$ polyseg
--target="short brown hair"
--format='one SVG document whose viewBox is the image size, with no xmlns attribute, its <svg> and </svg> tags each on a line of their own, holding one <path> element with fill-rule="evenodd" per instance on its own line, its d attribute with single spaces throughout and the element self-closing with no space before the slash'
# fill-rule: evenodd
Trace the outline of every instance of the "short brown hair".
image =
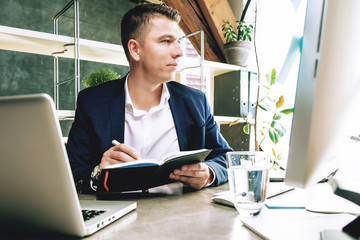
<svg viewBox="0 0 360 240">
<path fill-rule="evenodd" d="M 170 7 L 163 4 L 153 4 L 144 4 L 138 5 L 128 11 L 123 17 L 121 24 L 121 41 L 126 55 L 129 61 L 129 57 L 128 41 L 131 39 L 136 39 L 142 42 L 142 36 L 144 36 L 144 33 L 147 33 L 148 27 L 151 20 L 156 17 L 163 16 L 167 17 L 169 19 L 179 23 L 181 19 L 180 15 L 178 11 Z"/>
</svg>

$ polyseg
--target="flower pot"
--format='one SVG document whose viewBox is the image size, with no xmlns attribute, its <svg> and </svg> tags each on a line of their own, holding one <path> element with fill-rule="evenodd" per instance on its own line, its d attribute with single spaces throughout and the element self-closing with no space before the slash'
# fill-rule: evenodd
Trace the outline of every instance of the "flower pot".
<svg viewBox="0 0 360 240">
<path fill-rule="evenodd" d="M 238 65 L 239 66 L 246 67 L 249 53 L 251 46 L 251 42 L 247 41 L 243 41 L 239 40 L 240 41 L 236 41 L 225 43 L 224 46 L 224 51 L 226 60 L 228 64 Z"/>
</svg>

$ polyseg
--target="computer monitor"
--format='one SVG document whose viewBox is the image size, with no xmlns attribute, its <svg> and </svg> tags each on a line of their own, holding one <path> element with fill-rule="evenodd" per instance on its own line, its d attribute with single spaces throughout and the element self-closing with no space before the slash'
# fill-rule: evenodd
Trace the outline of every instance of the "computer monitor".
<svg viewBox="0 0 360 240">
<path fill-rule="evenodd" d="M 354 160 L 360 162 L 360 155 L 349 154 L 360 148 L 359 136 L 360 129 L 360 0 L 309 0 L 307 6 L 302 44 L 301 55 L 297 86 L 288 160 L 285 183 L 291 186 L 303 188 L 313 184 L 325 178 L 345 165 L 349 166 Z"/>
</svg>

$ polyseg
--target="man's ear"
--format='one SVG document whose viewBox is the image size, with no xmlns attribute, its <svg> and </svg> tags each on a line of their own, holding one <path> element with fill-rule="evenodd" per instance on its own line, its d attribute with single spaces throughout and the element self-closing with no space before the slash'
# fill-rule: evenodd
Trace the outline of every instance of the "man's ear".
<svg viewBox="0 0 360 240">
<path fill-rule="evenodd" d="M 139 61 L 140 59 L 140 53 L 139 55 L 140 51 L 139 44 L 136 40 L 132 39 L 131 38 L 128 42 L 128 47 L 130 56 L 132 57 L 134 61 Z"/>
</svg>

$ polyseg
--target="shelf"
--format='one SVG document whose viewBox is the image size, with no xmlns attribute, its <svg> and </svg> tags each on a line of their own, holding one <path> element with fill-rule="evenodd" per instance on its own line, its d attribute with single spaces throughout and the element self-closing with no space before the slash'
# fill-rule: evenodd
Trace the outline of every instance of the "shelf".
<svg viewBox="0 0 360 240">
<path fill-rule="evenodd" d="M 56 56 L 73 59 L 74 55 L 73 47 L 74 39 L 73 37 L 17 28 L 0 25 L 0 49 L 14 51 L 51 56 Z M 128 64 L 123 47 L 119 45 L 84 39 L 79 38 L 80 52 L 80 60 L 84 60 L 119 65 L 128 66 Z M 212 80 L 214 76 L 228 72 L 241 70 L 252 71 L 256 70 L 233 65 L 204 60 L 204 75 L 210 78 L 206 80 L 208 85 Z M 188 74 L 201 75 L 200 63 L 200 59 L 183 57 L 179 60 L 179 72 Z M 74 111 L 62 110 L 57 110 L 58 117 L 65 120 L 74 118 Z M 216 121 L 227 122 L 231 122 L 237 119 L 236 118 L 222 117 L 216 117 Z M 211 103 L 211 83 L 208 89 L 209 93 L 208 96 Z M 65 53 L 58 53 L 56 52 L 64 52 Z"/>
<path fill-rule="evenodd" d="M 56 113 L 59 120 L 73 120 L 75 115 L 75 110 L 56 110 Z"/>
<path fill-rule="evenodd" d="M 65 50 L 68 50 L 61 54 L 56 54 L 57 56 L 67 58 L 74 58 L 73 46 L 63 47 L 66 45 L 74 43 L 74 38 L 72 37 L 23 29 L 4 26 L 0 26 L 0 49 L 14 51 L 52 56 L 54 52 L 61 52 Z M 123 48 L 121 45 L 106 43 L 83 39 L 79 39 L 80 49 L 80 59 L 82 60 L 100 62 L 112 64 L 128 66 L 128 63 L 125 56 Z"/>
<path fill-rule="evenodd" d="M 214 76 L 228 72 L 233 71 L 243 70 L 250 71 L 256 71 L 255 69 L 251 69 L 238 66 L 229 64 L 216 62 L 205 60 L 204 63 L 204 70 L 205 74 L 210 74 Z M 180 60 L 179 67 L 179 71 L 182 72 L 193 74 L 200 75 L 200 59 L 182 57 Z"/>
<path fill-rule="evenodd" d="M 239 122 L 245 122 L 247 121 L 243 118 L 239 117 L 235 117 L 221 116 L 214 116 L 214 120 L 217 122 L 226 123 L 230 123 L 235 121 L 239 119 L 240 119 Z"/>
<path fill-rule="evenodd" d="M 0 26 L 0 48 L 4 50 L 16 51 L 50 56 L 54 56 L 53 53 L 57 52 L 61 52 L 67 49 L 67 51 L 61 54 L 56 54 L 57 56 L 67 58 L 74 58 L 73 46 L 64 46 L 68 44 L 72 44 L 75 41 L 73 37 L 66 36 L 23 29 L 4 26 Z M 80 49 L 80 60 L 84 60 L 119 65 L 128 66 L 123 47 L 119 45 L 84 39 L 79 39 Z M 242 67 L 228 64 L 204 60 L 204 70 L 206 74 L 217 75 L 231 71 L 242 70 L 250 70 Z M 189 58 L 184 57 L 180 59 L 179 71 L 186 71 L 186 73 L 200 74 L 200 63 L 199 59 Z M 185 68 L 187 70 L 180 70 Z"/>
</svg>

